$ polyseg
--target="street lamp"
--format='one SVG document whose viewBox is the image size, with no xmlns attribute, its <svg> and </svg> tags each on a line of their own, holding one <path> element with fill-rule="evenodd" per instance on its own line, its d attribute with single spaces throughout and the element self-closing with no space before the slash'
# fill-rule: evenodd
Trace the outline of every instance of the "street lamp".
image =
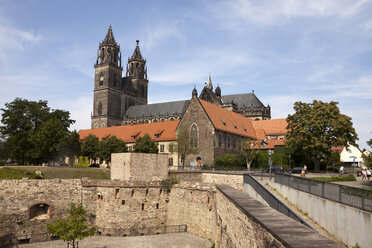
<svg viewBox="0 0 372 248">
<path fill-rule="evenodd" d="M 271 160 L 272 150 L 270 149 L 268 150 L 269 160 L 269 166 L 270 180 L 271 182 L 272 176 L 272 158 Z"/>
<path fill-rule="evenodd" d="M 351 156 L 349 157 L 353 159 L 353 166 L 352 164 L 353 168 L 353 173 L 355 177 L 355 168 L 356 166 L 355 161 L 357 157 L 355 156 Z"/>
<path fill-rule="evenodd" d="M 291 161 L 291 154 L 288 154 L 289 170 L 290 169 L 291 169 L 290 163 Z"/>
</svg>

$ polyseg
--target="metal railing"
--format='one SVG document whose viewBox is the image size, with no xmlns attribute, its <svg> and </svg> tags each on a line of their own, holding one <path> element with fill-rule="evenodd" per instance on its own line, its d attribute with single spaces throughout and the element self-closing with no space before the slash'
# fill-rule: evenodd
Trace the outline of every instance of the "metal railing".
<svg viewBox="0 0 372 248">
<path fill-rule="evenodd" d="M 312 229 L 314 229 L 311 225 L 306 222 L 303 218 L 296 213 L 280 200 L 275 196 L 260 183 L 254 178 L 249 174 L 245 174 L 244 177 L 244 183 L 248 184 L 266 201 L 269 205 L 271 207 L 293 219 L 307 226 Z"/>
<path fill-rule="evenodd" d="M 229 168 L 223 169 L 225 168 L 220 168 L 206 167 L 208 168 L 203 167 L 199 168 L 186 166 L 185 167 L 179 166 L 170 166 L 168 169 L 169 172 L 201 172 L 225 174 L 243 174 L 248 172 L 248 170 L 246 169 L 233 169 Z"/>
<path fill-rule="evenodd" d="M 153 235 L 175 233 L 187 232 L 187 225 L 172 225 L 168 226 L 156 226 L 152 227 L 136 228 L 126 228 L 128 229 L 122 228 L 98 228 L 97 233 L 97 235 L 108 236 L 136 236 Z"/>
<path fill-rule="evenodd" d="M 368 190 L 360 188 L 352 187 L 331 183 L 319 181 L 312 179 L 289 175 L 285 174 L 277 173 L 275 176 L 275 182 L 298 190 L 340 203 L 361 209 L 367 211 L 372 212 L 372 190 Z"/>
</svg>

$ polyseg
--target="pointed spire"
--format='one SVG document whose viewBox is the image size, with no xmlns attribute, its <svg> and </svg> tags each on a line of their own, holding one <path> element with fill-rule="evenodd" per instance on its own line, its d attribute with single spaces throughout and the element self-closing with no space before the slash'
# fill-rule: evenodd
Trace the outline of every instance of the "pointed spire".
<svg viewBox="0 0 372 248">
<path fill-rule="evenodd" d="M 212 82 L 211 79 L 210 72 L 209 75 L 208 82 L 206 86 L 206 87 L 212 90 L 213 88 Z"/>
<path fill-rule="evenodd" d="M 110 25 L 106 36 L 102 43 L 103 44 L 112 44 L 117 45 L 116 40 L 115 42 L 114 36 L 113 34 L 111 25 Z"/>
<path fill-rule="evenodd" d="M 132 56 L 131 59 L 137 60 L 141 60 L 143 59 L 140 51 L 139 44 L 139 40 L 136 40 L 136 42 L 137 44 Z"/>
<path fill-rule="evenodd" d="M 197 97 L 197 93 L 198 95 L 195 84 L 194 87 L 194 88 L 192 92 L 192 97 Z"/>
</svg>

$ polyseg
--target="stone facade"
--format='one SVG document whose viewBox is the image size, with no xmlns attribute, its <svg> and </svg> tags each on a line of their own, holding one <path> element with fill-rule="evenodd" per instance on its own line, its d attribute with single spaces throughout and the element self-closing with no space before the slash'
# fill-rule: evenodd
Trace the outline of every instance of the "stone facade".
<svg viewBox="0 0 372 248">
<path fill-rule="evenodd" d="M 193 125 L 195 125 L 197 130 L 197 140 L 198 154 L 188 155 L 185 162 L 185 166 L 189 166 L 190 162 L 196 163 L 198 158 L 202 160 L 202 164 L 208 165 L 212 165 L 214 160 L 214 140 L 215 130 L 211 122 L 203 108 L 197 98 L 193 97 L 179 125 L 178 129 L 182 126 L 190 130 Z M 182 162 L 178 163 L 182 165 Z"/>
<path fill-rule="evenodd" d="M 154 154 L 150 153 L 114 153 L 110 156 L 112 157 L 111 174 L 111 180 L 118 180 L 134 182 L 143 182 L 158 181 L 162 180 L 166 178 L 168 174 L 168 155 L 159 153 Z"/>
<path fill-rule="evenodd" d="M 98 128 L 122 125 L 121 124 L 127 110 L 131 106 L 136 105 L 147 104 L 148 84 L 146 62 L 142 57 L 139 47 L 139 41 L 137 41 L 137 45 L 131 58 L 128 59 L 126 70 L 126 75 L 122 79 L 122 70 L 123 72 L 121 57 L 120 47 L 116 42 L 114 38 L 111 25 L 105 38 L 99 45 L 95 67 L 94 91 L 93 112 L 91 118 L 91 128 Z"/>
</svg>

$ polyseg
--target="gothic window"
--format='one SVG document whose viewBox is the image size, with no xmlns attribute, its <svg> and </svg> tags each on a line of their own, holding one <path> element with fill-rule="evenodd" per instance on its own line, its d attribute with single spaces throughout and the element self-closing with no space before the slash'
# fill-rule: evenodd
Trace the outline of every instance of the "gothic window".
<svg viewBox="0 0 372 248">
<path fill-rule="evenodd" d="M 117 87 L 117 84 L 116 75 L 114 72 L 113 77 L 113 86 L 116 87 Z"/>
<path fill-rule="evenodd" d="M 197 126 L 195 123 L 191 126 L 190 133 L 190 143 L 192 148 L 197 148 L 198 146 L 198 131 Z"/>
<path fill-rule="evenodd" d="M 98 114 L 99 116 L 102 115 L 102 104 L 103 103 L 99 102 L 98 107 Z"/>
<path fill-rule="evenodd" d="M 144 85 L 141 85 L 141 90 L 140 94 L 143 98 L 145 95 L 145 89 Z"/>
</svg>

